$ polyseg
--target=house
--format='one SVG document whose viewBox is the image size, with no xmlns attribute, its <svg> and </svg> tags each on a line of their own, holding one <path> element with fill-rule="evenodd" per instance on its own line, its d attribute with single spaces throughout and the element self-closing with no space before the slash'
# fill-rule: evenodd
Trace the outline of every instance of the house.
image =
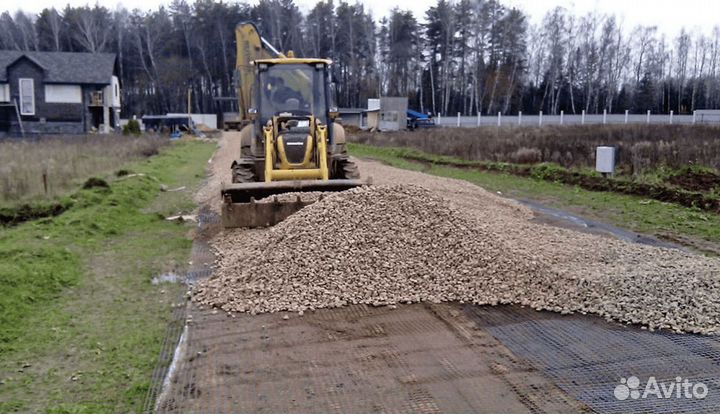
<svg viewBox="0 0 720 414">
<path fill-rule="evenodd" d="M 0 51 L 0 136 L 28 134 L 84 134 L 95 130 L 106 133 L 119 126 L 120 114 L 120 86 L 118 78 L 118 66 L 115 54 L 103 53 L 38 52 Z"/>
</svg>

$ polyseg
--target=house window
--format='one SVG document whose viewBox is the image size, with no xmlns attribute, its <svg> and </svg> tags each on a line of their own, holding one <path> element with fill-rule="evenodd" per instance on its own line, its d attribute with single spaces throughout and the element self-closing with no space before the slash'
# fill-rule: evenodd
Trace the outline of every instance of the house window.
<svg viewBox="0 0 720 414">
<path fill-rule="evenodd" d="M 9 102 L 10 100 L 10 95 L 9 84 L 0 84 L 0 102 Z"/>
<path fill-rule="evenodd" d="M 55 85 L 53 84 L 45 85 L 45 103 L 65 103 L 82 104 L 82 89 L 80 85 L 59 84 Z"/>
<path fill-rule="evenodd" d="M 34 83 L 33 79 L 27 78 L 19 78 L 20 104 L 20 109 L 21 115 L 35 115 L 34 87 Z"/>
</svg>

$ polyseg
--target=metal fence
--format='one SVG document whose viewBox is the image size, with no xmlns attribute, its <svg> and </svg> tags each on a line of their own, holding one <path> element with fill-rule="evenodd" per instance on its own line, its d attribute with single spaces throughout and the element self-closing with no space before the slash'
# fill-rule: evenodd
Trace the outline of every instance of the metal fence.
<svg viewBox="0 0 720 414">
<path fill-rule="evenodd" d="M 711 115 L 694 113 L 689 115 L 661 114 L 648 113 L 644 114 L 581 114 L 573 115 L 561 113 L 560 115 L 527 115 L 520 113 L 515 115 L 475 116 L 442 116 L 436 117 L 436 124 L 445 127 L 484 127 L 493 126 L 497 127 L 524 126 L 524 127 L 554 125 L 614 125 L 631 124 L 635 125 L 642 124 L 667 125 L 675 124 L 684 125 L 705 124 L 720 125 L 720 115 Z"/>
</svg>

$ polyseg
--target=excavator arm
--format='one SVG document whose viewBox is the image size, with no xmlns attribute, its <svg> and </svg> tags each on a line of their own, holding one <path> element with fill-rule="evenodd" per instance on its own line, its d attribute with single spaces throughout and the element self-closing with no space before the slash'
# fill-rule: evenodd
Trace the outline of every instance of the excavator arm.
<svg viewBox="0 0 720 414">
<path fill-rule="evenodd" d="M 282 58 L 286 56 L 281 52 L 277 51 L 268 41 L 261 36 L 255 24 L 248 22 L 237 24 L 235 31 L 237 52 L 236 55 L 236 70 L 237 92 L 238 97 L 240 121 L 243 122 L 250 121 L 248 110 L 252 107 L 254 89 L 257 84 L 256 73 L 254 68 L 252 62 L 259 59 Z"/>
</svg>

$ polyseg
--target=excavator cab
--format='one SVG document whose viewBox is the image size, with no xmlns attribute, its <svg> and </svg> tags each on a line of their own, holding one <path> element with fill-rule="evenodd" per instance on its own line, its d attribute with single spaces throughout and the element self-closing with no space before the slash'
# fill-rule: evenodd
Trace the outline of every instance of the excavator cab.
<svg viewBox="0 0 720 414">
<path fill-rule="evenodd" d="M 330 60 L 314 58 L 297 58 L 290 52 L 285 56 L 260 37 L 256 27 L 249 22 L 236 27 L 238 54 L 237 72 L 238 80 L 238 99 L 243 127 L 240 132 L 242 146 L 240 157 L 231 165 L 233 182 L 223 186 L 222 193 L 224 200 L 222 219 L 225 227 L 259 227 L 273 225 L 313 201 L 303 200 L 299 194 L 290 198 L 277 196 L 290 193 L 342 191 L 367 184 L 359 179 L 357 168 L 347 154 L 342 126 L 335 123 L 330 111 L 329 72 Z"/>
<path fill-rule="evenodd" d="M 300 117 L 313 115 L 323 123 L 327 123 L 328 103 L 326 87 L 327 81 L 327 67 L 326 63 L 320 63 L 278 64 L 258 63 L 259 86 L 257 101 L 259 105 L 258 111 L 260 124 L 264 125 L 274 117 L 283 114 L 287 114 Z"/>
</svg>

